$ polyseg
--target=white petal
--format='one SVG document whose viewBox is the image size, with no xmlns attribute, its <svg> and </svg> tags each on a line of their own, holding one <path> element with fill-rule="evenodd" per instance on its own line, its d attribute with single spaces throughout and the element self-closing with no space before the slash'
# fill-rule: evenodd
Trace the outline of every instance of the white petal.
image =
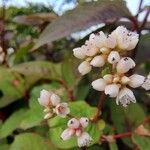
<svg viewBox="0 0 150 150">
<path fill-rule="evenodd" d="M 81 119 L 79 120 L 82 127 L 85 128 L 87 127 L 89 123 L 89 119 L 86 117 L 81 117 L 83 118 L 79 118 Z"/>
<path fill-rule="evenodd" d="M 105 74 L 107 75 L 104 75 L 103 79 L 108 83 L 112 83 L 113 79 L 113 75 L 109 74 Z"/>
<path fill-rule="evenodd" d="M 116 51 L 112 51 L 109 55 L 107 60 L 108 60 L 109 63 L 114 64 L 118 62 L 119 62 L 120 58 L 120 56 L 118 52 Z"/>
<path fill-rule="evenodd" d="M 62 132 L 61 137 L 64 141 L 70 139 L 72 135 L 73 135 L 75 131 L 72 129 L 66 129 Z"/>
<path fill-rule="evenodd" d="M 129 89 L 125 87 L 124 88 L 120 90 L 119 94 L 116 100 L 116 103 L 119 104 L 119 102 L 125 107 L 129 106 L 127 105 L 130 104 L 130 102 L 136 103 L 136 99 L 132 91 Z"/>
<path fill-rule="evenodd" d="M 105 80 L 101 78 L 102 79 L 98 79 L 92 82 L 92 86 L 95 90 L 100 91 L 104 91 L 106 85 L 106 81 Z"/>
<path fill-rule="evenodd" d="M 118 63 L 116 69 L 117 67 L 117 72 L 119 73 L 123 73 L 122 74 L 127 72 L 131 69 L 135 67 L 135 62 L 129 57 L 123 57 Z"/>
<path fill-rule="evenodd" d="M 70 110 L 67 103 L 59 103 L 54 110 L 57 115 L 63 118 L 65 118 L 67 114 L 71 113 L 70 112 Z"/>
<path fill-rule="evenodd" d="M 109 84 L 111 85 L 107 85 L 105 88 L 105 94 L 110 96 L 111 97 L 117 97 L 117 94 L 118 96 L 120 86 L 116 84 Z"/>
<path fill-rule="evenodd" d="M 84 59 L 86 55 L 85 54 L 84 49 L 81 47 L 77 48 L 74 48 L 73 51 L 74 56 L 80 59 Z"/>
<path fill-rule="evenodd" d="M 110 49 L 106 47 L 102 47 L 101 49 L 100 47 L 100 52 L 104 54 L 108 54 L 111 50 Z"/>
<path fill-rule="evenodd" d="M 79 120 L 75 118 L 73 118 L 69 120 L 67 126 L 68 124 L 69 129 L 70 128 L 76 129 L 79 128 L 80 124 Z"/>
<path fill-rule="evenodd" d="M 42 90 L 40 93 L 40 97 L 38 99 L 38 103 L 39 101 L 40 105 L 47 107 L 50 103 L 50 99 L 51 93 L 46 90 Z"/>
<path fill-rule="evenodd" d="M 131 80 L 129 81 L 128 85 L 134 88 L 140 87 L 144 82 L 145 78 L 146 77 L 136 74 L 134 74 L 128 78 Z"/>
<path fill-rule="evenodd" d="M 83 61 L 78 67 L 78 71 L 83 75 L 84 75 L 90 72 L 92 68 L 89 62 L 85 61 Z"/>
<path fill-rule="evenodd" d="M 130 82 L 130 78 L 126 76 L 123 76 L 121 79 L 121 84 L 124 84 L 125 85 L 129 83 Z"/>
<path fill-rule="evenodd" d="M 98 47 L 95 46 L 93 42 L 87 40 L 85 43 L 85 46 L 83 46 L 85 53 L 86 56 L 92 56 L 97 55 L 95 54 L 99 51 Z"/>
<path fill-rule="evenodd" d="M 97 67 L 102 67 L 105 63 L 105 57 L 102 55 L 98 55 L 100 56 L 95 56 L 90 63 L 92 66 Z"/>
<path fill-rule="evenodd" d="M 84 132 L 80 135 L 82 136 L 79 136 L 77 140 L 79 148 L 80 147 L 89 146 L 92 141 L 92 139 L 88 133 L 86 132 Z"/>
<path fill-rule="evenodd" d="M 55 106 L 59 104 L 61 100 L 59 96 L 53 93 L 50 98 L 51 100 L 52 105 Z"/>
<path fill-rule="evenodd" d="M 146 90 L 150 90 L 150 79 L 146 79 L 143 84 L 142 87 Z"/>
</svg>

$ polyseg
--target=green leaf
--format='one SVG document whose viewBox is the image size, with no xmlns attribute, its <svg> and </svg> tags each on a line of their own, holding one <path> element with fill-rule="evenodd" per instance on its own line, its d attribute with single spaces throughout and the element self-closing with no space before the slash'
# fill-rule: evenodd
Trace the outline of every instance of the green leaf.
<svg viewBox="0 0 150 150">
<path fill-rule="evenodd" d="M 2 138 L 6 137 L 11 134 L 12 134 L 12 133 L 16 128 L 20 128 L 19 127 L 20 122 L 23 120 L 24 115 L 26 111 L 26 109 L 21 109 L 17 111 L 12 114 L 4 123 L 0 129 L 0 138 Z"/>
<path fill-rule="evenodd" d="M 63 141 L 60 137 L 61 133 L 67 128 L 67 123 L 70 118 L 61 118 L 57 116 L 58 117 L 53 118 L 49 120 L 49 124 L 50 128 L 49 133 L 49 137 L 51 141 L 54 145 L 56 145 L 60 148 L 65 149 L 74 148 L 72 147 L 77 147 L 77 137 L 75 137 L 75 136 L 70 139 L 66 141 Z M 71 116 L 80 117 L 78 118 L 83 117 L 93 118 L 95 115 L 97 109 L 88 105 L 88 104 L 83 101 L 77 101 L 69 104 L 70 110 L 71 110 L 70 114 Z M 99 125 L 98 124 L 92 123 L 90 123 L 86 130 L 90 135 L 93 139 L 93 142 L 90 144 L 92 145 L 98 142 L 104 126 L 99 129 Z M 99 122 L 100 125 L 100 122 L 103 124 L 104 122 L 101 121 Z"/>
<path fill-rule="evenodd" d="M 33 44 L 28 44 L 30 45 L 27 45 L 18 49 L 15 55 L 15 57 L 14 62 L 17 63 L 21 61 L 31 48 L 32 48 Z"/>
<path fill-rule="evenodd" d="M 24 86 L 25 84 L 23 79 L 20 75 L 20 74 L 17 73 L 10 70 L 11 69 L 3 68 L 1 66 L 0 71 L 0 91 L 1 91 L 3 96 L 0 99 L 0 108 L 5 106 L 15 101 L 23 96 L 25 91 L 25 86 Z"/>
<path fill-rule="evenodd" d="M 150 34 L 144 34 L 146 35 L 141 35 L 138 47 L 137 55 L 136 58 L 138 62 L 141 62 L 150 61 L 150 56 L 149 58 L 150 54 L 150 50 L 149 52 L 150 45 L 150 41 L 149 43 L 150 39 Z"/>
<path fill-rule="evenodd" d="M 139 147 L 139 150 L 150 150 L 150 137 L 135 135 L 133 135 L 132 138 L 133 142 Z"/>
<path fill-rule="evenodd" d="M 127 132 L 130 128 L 130 130 L 134 130 L 144 119 L 146 116 L 144 111 L 140 105 L 136 103 L 137 104 L 131 104 L 126 108 L 125 108 L 121 106 L 116 105 L 114 101 L 111 104 L 111 109 L 112 119 L 114 126 L 119 134 L 120 133 Z M 129 138 L 123 139 L 123 140 L 128 146 L 132 146 L 132 143 L 130 139 Z"/>
<path fill-rule="evenodd" d="M 129 16 L 130 16 L 130 13 L 126 6 L 124 1 L 120 0 L 113 0 L 115 1 L 107 0 L 100 0 L 102 1 L 92 2 L 87 2 L 79 5 L 74 9 L 69 11 L 63 15 L 59 18 L 58 18 L 53 22 L 47 26 L 45 30 L 43 31 L 35 45 L 34 48 L 35 49 L 41 46 L 42 45 L 56 40 L 69 35 L 74 32 L 85 29 L 93 25 L 96 25 L 100 23 L 111 23 L 122 17 Z"/>
<path fill-rule="evenodd" d="M 68 87 L 73 88 L 75 87 L 73 86 L 75 86 L 77 81 L 76 80 L 75 70 L 76 70 L 74 66 L 74 62 L 72 61 L 75 59 L 71 58 L 66 58 L 64 62 L 62 64 L 62 76 L 64 80 L 65 82 L 66 80 L 66 82 L 68 86 Z"/>
<path fill-rule="evenodd" d="M 30 133 L 23 133 L 25 134 L 21 134 L 15 137 L 15 139 L 10 148 L 10 150 L 55 150 L 57 149 L 53 147 L 49 141 L 47 141 L 42 137 L 36 134 Z"/>
</svg>

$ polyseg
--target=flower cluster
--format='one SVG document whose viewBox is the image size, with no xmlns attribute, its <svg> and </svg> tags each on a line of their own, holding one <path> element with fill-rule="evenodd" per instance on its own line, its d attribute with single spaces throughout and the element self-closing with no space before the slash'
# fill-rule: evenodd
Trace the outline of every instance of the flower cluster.
<svg viewBox="0 0 150 150">
<path fill-rule="evenodd" d="M 52 117 L 55 114 L 63 118 L 67 116 L 66 115 L 70 113 L 70 110 L 67 103 L 63 102 L 63 103 L 60 102 L 61 100 L 59 96 L 52 92 L 50 92 L 46 90 L 42 90 L 40 93 L 40 98 L 39 96 L 38 100 L 40 104 L 41 105 L 45 107 L 44 112 L 47 114 L 44 117 L 44 119 L 48 119 Z"/>
<path fill-rule="evenodd" d="M 79 147 L 82 147 L 87 146 L 91 143 L 92 139 L 88 133 L 84 131 L 84 127 L 85 128 L 87 127 L 89 123 L 89 119 L 85 117 L 83 117 L 79 119 L 73 118 L 69 120 L 67 126 L 68 124 L 68 128 L 64 130 L 62 134 L 61 133 L 61 137 L 63 140 L 67 140 L 69 139 L 73 136 L 77 136 L 77 142 Z"/>
<path fill-rule="evenodd" d="M 88 73 L 92 70 L 92 67 L 103 67 L 106 63 L 112 65 L 111 74 L 107 74 L 101 78 L 96 80 L 92 82 L 92 87 L 96 90 L 100 91 L 104 91 L 106 95 L 108 95 L 111 97 L 116 97 L 116 103 L 119 104 L 119 102 L 125 107 L 131 102 L 136 102 L 136 99 L 133 93 L 128 87 L 129 86 L 133 88 L 136 88 L 142 86 L 144 89 L 149 90 L 150 88 L 150 79 L 137 74 L 134 74 L 130 76 L 125 75 L 128 74 L 129 70 L 135 67 L 136 65 L 134 61 L 129 57 L 125 57 L 126 53 L 131 50 L 133 50 L 136 46 L 139 40 L 138 37 L 139 37 L 137 33 L 129 31 L 124 27 L 122 26 L 118 26 L 112 33 L 107 36 L 102 32 L 102 31 L 97 34 L 91 34 L 89 38 L 90 39 L 86 41 L 84 45 L 78 48 L 73 49 L 74 56 L 80 59 L 81 59 L 85 60 L 79 65 L 78 69 L 81 74 L 84 75 Z"/>
</svg>

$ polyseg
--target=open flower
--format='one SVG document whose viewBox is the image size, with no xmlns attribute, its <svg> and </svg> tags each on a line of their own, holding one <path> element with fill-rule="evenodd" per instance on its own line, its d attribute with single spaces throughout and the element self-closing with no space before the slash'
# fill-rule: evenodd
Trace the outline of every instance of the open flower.
<svg viewBox="0 0 150 150">
<path fill-rule="evenodd" d="M 118 105 L 119 103 L 119 102 L 125 107 L 129 106 L 127 105 L 130 104 L 130 102 L 136 103 L 136 99 L 132 91 L 128 88 L 125 87 L 121 89 L 117 97 L 116 102 Z"/>
<path fill-rule="evenodd" d="M 56 106 L 54 109 L 54 112 L 59 116 L 63 118 L 65 118 L 68 113 L 69 115 L 70 111 L 70 110 L 67 103 L 60 103 L 57 105 Z"/>
<path fill-rule="evenodd" d="M 39 96 L 38 100 L 40 104 L 41 105 L 45 107 L 44 112 L 47 114 L 44 117 L 44 119 L 48 119 L 52 117 L 55 113 L 56 114 L 61 117 L 63 118 L 67 116 L 66 115 L 70 113 L 70 110 L 67 103 L 62 103 L 60 102 L 61 100 L 59 96 L 52 92 L 50 92 L 46 90 L 42 90 L 40 93 L 40 98 Z"/>
<path fill-rule="evenodd" d="M 69 120 L 67 126 L 69 127 L 63 131 L 61 135 L 61 137 L 63 140 L 67 140 L 71 138 L 73 136 L 77 136 L 77 142 L 79 147 L 82 147 L 87 146 L 91 143 L 92 139 L 90 135 L 86 132 L 85 133 L 84 128 L 86 128 L 87 127 L 89 123 L 89 119 L 85 117 L 83 117 L 79 119 L 73 118 Z"/>
<path fill-rule="evenodd" d="M 132 32 L 128 30 L 124 27 L 122 26 L 120 26 L 116 28 L 111 34 L 111 36 L 112 36 L 116 39 L 117 47 L 122 50 L 133 50 L 136 46 L 139 40 L 139 35 L 137 33 L 133 32 Z"/>
</svg>

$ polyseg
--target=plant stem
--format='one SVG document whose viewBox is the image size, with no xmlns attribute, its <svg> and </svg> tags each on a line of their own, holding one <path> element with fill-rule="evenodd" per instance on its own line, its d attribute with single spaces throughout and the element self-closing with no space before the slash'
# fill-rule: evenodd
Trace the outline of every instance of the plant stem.
<svg viewBox="0 0 150 150">
<path fill-rule="evenodd" d="M 129 137 L 132 135 L 132 132 L 125 132 L 127 133 L 122 133 L 114 135 L 113 136 L 114 139 L 122 138 Z"/>
<path fill-rule="evenodd" d="M 138 11 L 136 17 L 137 19 L 139 15 L 139 14 L 141 11 L 142 6 L 143 2 L 143 0 L 140 0 Z"/>
<path fill-rule="evenodd" d="M 140 33 L 147 22 L 147 19 L 150 13 L 150 7 L 148 7 L 148 9 L 143 21 L 143 22 L 140 28 Z"/>
<path fill-rule="evenodd" d="M 92 122 L 97 122 L 99 117 L 99 115 L 101 111 L 105 98 L 105 96 L 106 96 L 104 92 L 102 92 L 99 98 L 99 101 L 97 107 L 97 111 L 95 116 L 92 120 Z"/>
<path fill-rule="evenodd" d="M 142 124 L 145 125 L 150 122 L 150 115 L 146 118 L 145 119 Z"/>
<path fill-rule="evenodd" d="M 66 90 L 68 94 L 68 96 L 70 100 L 70 101 L 74 101 L 75 99 L 73 94 L 73 90 L 69 89 L 69 88 L 64 80 L 60 80 L 62 81 L 59 81 L 63 86 Z"/>
</svg>

